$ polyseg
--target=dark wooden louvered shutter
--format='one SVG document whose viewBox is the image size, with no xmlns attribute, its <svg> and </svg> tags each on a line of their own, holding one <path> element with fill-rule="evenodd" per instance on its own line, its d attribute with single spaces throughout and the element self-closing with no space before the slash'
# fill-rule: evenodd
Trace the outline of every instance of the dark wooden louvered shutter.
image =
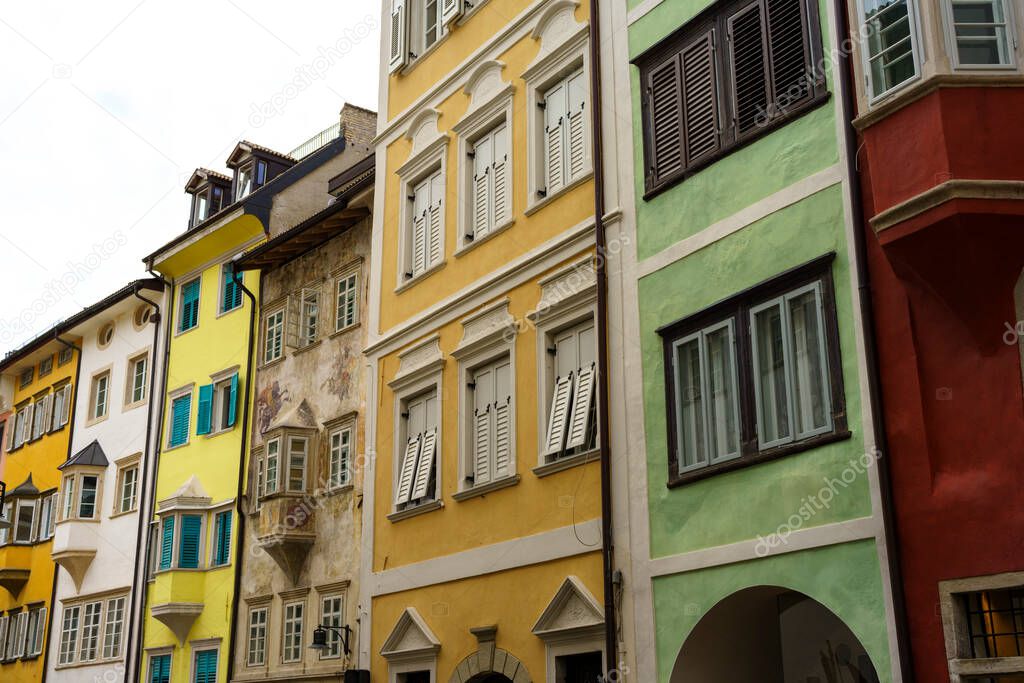
<svg viewBox="0 0 1024 683">
<path fill-rule="evenodd" d="M 691 166 L 720 148 L 720 132 L 717 102 L 717 87 L 714 32 L 709 30 L 684 48 L 681 57 L 685 122 L 684 126 L 686 145 L 686 166 Z"/>
<path fill-rule="evenodd" d="M 771 69 L 772 100 L 775 104 L 772 114 L 777 115 L 810 96 L 812 81 L 812 67 L 808 39 L 809 34 L 807 17 L 803 0 L 766 0 L 768 27 L 769 50 Z"/>
<path fill-rule="evenodd" d="M 685 164 L 682 151 L 683 128 L 682 101 L 682 82 L 679 56 L 674 54 L 670 60 L 649 72 L 647 85 L 648 91 L 649 158 L 648 173 L 650 182 L 657 183 L 681 170 Z"/>
<path fill-rule="evenodd" d="M 740 138 L 767 122 L 769 114 L 769 68 L 761 2 L 755 2 L 728 18 L 729 54 L 732 71 L 732 115 L 736 138 Z"/>
</svg>

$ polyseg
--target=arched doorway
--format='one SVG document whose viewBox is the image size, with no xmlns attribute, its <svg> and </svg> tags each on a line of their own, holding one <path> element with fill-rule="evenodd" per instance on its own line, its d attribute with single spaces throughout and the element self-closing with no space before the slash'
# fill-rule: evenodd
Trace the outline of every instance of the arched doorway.
<svg viewBox="0 0 1024 683">
<path fill-rule="evenodd" d="M 494 673 L 484 673 L 478 675 L 471 679 L 468 683 L 513 683 L 510 679 L 503 675 Z"/>
<path fill-rule="evenodd" d="M 722 600 L 700 620 L 683 645 L 670 678 L 670 683 L 846 683 L 878 683 L 878 677 L 873 663 L 859 640 L 839 618 L 822 604 L 799 592 L 773 586 L 761 586 L 740 591 Z"/>
</svg>

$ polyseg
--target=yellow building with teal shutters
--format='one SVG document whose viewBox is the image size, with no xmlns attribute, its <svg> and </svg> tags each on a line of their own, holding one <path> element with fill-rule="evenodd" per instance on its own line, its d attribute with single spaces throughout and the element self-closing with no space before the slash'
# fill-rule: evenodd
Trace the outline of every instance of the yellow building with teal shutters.
<svg viewBox="0 0 1024 683">
<path fill-rule="evenodd" d="M 361 604 L 368 606 L 372 637 L 361 641 L 361 661 L 369 661 L 373 680 L 388 683 L 589 681 L 606 672 L 602 522 L 598 341 L 590 18 L 588 3 L 571 0 L 495 0 L 479 1 L 387 0 L 384 6 L 368 356 L 374 391 L 368 481 Z"/>
<path fill-rule="evenodd" d="M 188 230 L 145 259 L 146 265 L 167 280 L 174 289 L 165 323 L 169 352 L 165 369 L 162 425 L 158 441 L 154 499 L 147 552 L 148 581 L 143 616 L 142 657 L 129 678 L 154 683 L 212 683 L 231 679 L 235 606 L 241 557 L 234 551 L 246 520 L 243 496 L 248 448 L 247 430 L 259 285 L 258 271 L 234 273 L 234 257 L 265 240 L 272 224 L 290 222 L 319 208 L 320 195 L 300 181 L 330 172 L 322 168 L 344 143 L 336 140 L 299 159 L 244 141 L 238 144 L 226 162 L 233 176 L 198 168 L 185 188 L 193 198 Z"/>
</svg>

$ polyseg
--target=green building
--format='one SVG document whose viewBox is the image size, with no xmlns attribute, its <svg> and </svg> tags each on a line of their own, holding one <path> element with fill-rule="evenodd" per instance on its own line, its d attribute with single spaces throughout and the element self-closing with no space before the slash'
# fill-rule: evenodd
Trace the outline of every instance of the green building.
<svg viewBox="0 0 1024 683">
<path fill-rule="evenodd" d="M 610 354 L 624 354 L 623 371 L 612 380 L 613 397 L 620 396 L 612 416 L 616 476 L 616 559 L 631 585 L 622 604 L 622 661 L 638 681 L 666 683 L 745 680 L 772 683 L 901 680 L 883 508 L 884 474 L 873 427 L 861 309 L 843 95 L 836 36 L 841 26 L 831 0 L 628 0 L 617 10 L 628 30 L 621 49 L 629 54 L 608 78 L 630 82 L 631 109 L 623 103 L 609 118 L 617 134 L 605 138 L 611 173 L 633 174 L 634 196 L 621 198 L 621 232 L 608 237 L 624 245 L 609 266 L 611 301 Z"/>
</svg>

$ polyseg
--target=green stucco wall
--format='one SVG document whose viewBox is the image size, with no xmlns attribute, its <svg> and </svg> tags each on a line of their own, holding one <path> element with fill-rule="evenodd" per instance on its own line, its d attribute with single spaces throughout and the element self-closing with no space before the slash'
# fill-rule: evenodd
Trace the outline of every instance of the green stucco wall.
<svg viewBox="0 0 1024 683">
<path fill-rule="evenodd" d="M 874 662 L 881 683 L 892 681 L 882 590 L 882 580 L 874 542 L 868 540 L 826 547 L 659 578 L 654 580 L 654 607 L 657 624 L 656 635 L 658 681 L 667 682 L 686 638 L 697 624 L 718 602 L 739 590 L 757 586 L 780 586 L 801 592 L 816 600 L 837 615 L 859 639 Z"/>
</svg>

